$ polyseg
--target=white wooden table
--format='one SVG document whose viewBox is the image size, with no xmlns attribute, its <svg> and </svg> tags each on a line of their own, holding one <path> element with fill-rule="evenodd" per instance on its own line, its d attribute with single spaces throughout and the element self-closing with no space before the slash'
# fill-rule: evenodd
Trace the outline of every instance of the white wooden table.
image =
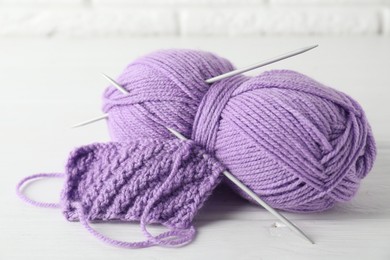
<svg viewBox="0 0 390 260">
<path fill-rule="evenodd" d="M 203 39 L 199 38 L 183 39 L 168 38 L 160 39 L 129 39 L 122 40 L 10 39 L 0 41 L 0 205 L 0 259 L 232 259 L 390 259 L 390 38 L 297 38 L 235 39 L 227 38 Z M 296 70 L 313 77 L 322 82 L 348 93 L 361 103 L 366 110 L 378 143 L 378 157 L 374 169 L 362 183 L 359 193 L 352 202 L 338 205 L 330 211 L 316 214 L 285 214 L 313 238 L 317 244 L 311 245 L 297 237 L 285 227 L 274 228 L 275 219 L 265 210 L 246 202 L 222 188 L 218 189 L 196 219 L 195 224 L 198 230 L 197 238 L 191 245 L 178 249 L 155 247 L 138 250 L 127 250 L 107 246 L 89 235 L 79 223 L 68 223 L 59 210 L 36 208 L 23 203 L 15 196 L 14 187 L 18 180 L 27 175 L 39 172 L 61 172 L 70 150 L 77 146 L 109 139 L 104 121 L 80 129 L 69 129 L 70 125 L 100 114 L 100 103 L 102 91 L 108 85 L 99 73 L 104 72 L 116 78 L 125 65 L 137 57 L 155 49 L 176 47 L 197 48 L 212 51 L 228 58 L 238 66 L 246 65 L 291 50 L 318 42 L 319 48 L 301 56 L 278 63 L 267 68 L 287 68 Z M 56 202 L 63 180 L 37 181 L 27 188 L 27 192 L 32 198 Z M 144 238 L 136 224 L 100 224 L 95 226 L 98 230 L 115 238 L 132 241 Z M 260 73 L 261 69 L 250 74 Z"/>
</svg>

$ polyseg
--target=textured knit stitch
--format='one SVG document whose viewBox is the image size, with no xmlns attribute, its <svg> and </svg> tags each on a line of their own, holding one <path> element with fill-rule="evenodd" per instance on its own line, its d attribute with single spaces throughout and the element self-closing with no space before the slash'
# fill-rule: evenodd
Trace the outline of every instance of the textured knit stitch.
<svg viewBox="0 0 390 260">
<path fill-rule="evenodd" d="M 221 180 L 221 174 L 224 168 L 221 164 L 192 141 L 168 140 L 152 140 L 144 139 L 136 141 L 120 143 L 98 143 L 78 148 L 71 153 L 66 167 L 65 182 L 60 204 L 39 203 L 25 197 L 20 191 L 21 186 L 27 181 L 39 177 L 60 177 L 60 174 L 40 174 L 26 178 L 18 184 L 17 189 L 20 196 L 27 202 L 36 206 L 47 207 L 61 207 L 66 218 L 71 221 L 81 221 L 88 231 L 100 239 L 113 245 L 130 248 L 139 248 L 158 244 L 165 246 L 179 246 L 192 242 L 195 232 L 191 222 L 196 214 Z M 92 221 L 110 221 L 108 220 L 136 221 L 141 223 L 141 228 L 147 239 L 141 242 L 123 242 L 110 239 L 92 229 L 88 224 Z M 145 227 L 150 223 L 158 223 L 167 226 L 170 230 L 157 236 L 151 235 Z"/>
<path fill-rule="evenodd" d="M 357 191 L 360 181 L 371 170 L 376 154 L 376 149 L 371 130 L 364 113 L 358 103 L 344 93 L 335 90 L 297 72 L 285 70 L 277 70 L 266 72 L 252 78 L 239 75 L 222 80 L 210 85 L 205 83 L 207 79 L 234 69 L 233 65 L 226 60 L 208 52 L 188 50 L 162 50 L 140 58 L 128 66 L 117 80 L 130 94 L 125 96 L 111 86 L 104 93 L 103 110 L 109 114 L 108 125 L 112 139 L 121 142 L 138 138 L 175 139 L 164 127 L 174 128 L 205 148 L 207 152 L 217 157 L 238 178 L 273 207 L 290 211 L 308 212 L 325 210 L 333 206 L 337 201 L 349 201 Z M 236 189 L 244 198 L 248 196 Z"/>
<path fill-rule="evenodd" d="M 195 214 L 220 180 L 220 174 L 223 169 L 222 165 L 211 157 L 206 158 L 200 154 L 200 148 L 192 142 L 182 142 L 178 140 L 165 141 L 151 140 L 141 140 L 128 143 L 101 143 L 85 146 L 77 149 L 71 154 L 66 167 L 66 182 L 62 197 L 62 205 L 64 213 L 68 220 L 78 220 L 78 213 L 73 205 L 81 203 L 88 220 L 115 220 L 136 221 L 140 220 L 146 206 L 152 203 L 153 207 L 148 213 L 145 219 L 147 223 L 160 223 L 177 228 L 188 228 Z M 179 163 L 174 172 L 172 172 L 175 161 Z M 151 202 L 157 196 L 159 200 Z M 157 190 L 164 187 L 161 193 Z"/>
</svg>

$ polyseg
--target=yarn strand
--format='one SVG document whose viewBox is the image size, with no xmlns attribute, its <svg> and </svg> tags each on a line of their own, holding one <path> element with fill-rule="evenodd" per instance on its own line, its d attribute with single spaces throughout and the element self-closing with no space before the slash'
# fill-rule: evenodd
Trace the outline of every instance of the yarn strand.
<svg viewBox="0 0 390 260">
<path fill-rule="evenodd" d="M 89 233 L 106 244 L 118 247 L 127 248 L 134 248 L 132 249 L 149 247 L 157 244 L 169 247 L 180 247 L 192 241 L 195 234 L 196 233 L 194 227 L 192 226 L 186 230 L 171 230 L 153 237 L 146 229 L 146 224 L 144 220 L 141 221 L 141 227 L 143 232 L 147 238 L 147 240 L 136 242 L 131 242 L 116 240 L 106 236 L 92 228 L 87 218 L 80 203 L 77 207 L 80 222 Z M 22 191 L 22 186 L 29 181 L 44 178 L 61 178 L 65 177 L 65 174 L 59 173 L 41 173 L 28 176 L 22 179 L 16 186 L 16 192 L 20 199 L 26 203 L 37 207 L 48 208 L 60 208 L 60 203 L 53 203 L 39 202 L 27 197 Z M 146 218 L 150 208 L 148 206 L 148 211 L 143 214 L 143 218 Z M 152 204 L 157 200 L 153 198 L 149 204 Z M 158 200 L 157 194 L 156 196 Z"/>
<path fill-rule="evenodd" d="M 55 203 L 39 202 L 27 197 L 22 191 L 21 189 L 24 184 L 29 181 L 42 178 L 61 178 L 65 177 L 65 175 L 61 173 L 39 173 L 41 174 L 36 174 L 28 176 L 24 178 L 17 184 L 16 188 L 16 192 L 20 199 L 29 204 L 37 207 L 50 208 L 58 208 L 60 207 L 60 203 Z"/>
</svg>

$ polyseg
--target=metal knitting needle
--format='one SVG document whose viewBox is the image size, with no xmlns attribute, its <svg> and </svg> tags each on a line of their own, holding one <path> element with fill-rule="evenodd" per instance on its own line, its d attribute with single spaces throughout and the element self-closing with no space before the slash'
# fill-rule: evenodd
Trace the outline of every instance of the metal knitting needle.
<svg viewBox="0 0 390 260">
<path fill-rule="evenodd" d="M 121 92 L 126 95 L 127 95 L 130 93 L 118 83 L 110 77 L 103 73 L 101 74 L 115 87 Z"/>
<path fill-rule="evenodd" d="M 105 114 L 92 119 L 82 122 L 72 126 L 72 128 L 80 127 L 86 125 L 108 118 L 108 114 L 107 113 Z M 110 83 L 122 93 L 126 95 L 130 94 L 129 93 L 129 92 L 118 83 L 110 77 L 107 75 L 103 73 L 101 73 Z"/>
<path fill-rule="evenodd" d="M 295 233 L 306 240 L 312 244 L 314 244 L 314 242 L 301 230 L 294 224 L 285 217 L 270 206 L 264 201 L 256 194 L 246 186 L 239 180 L 227 170 L 226 170 L 224 171 L 223 172 L 224 176 L 228 178 L 231 181 L 239 188 L 243 191 L 258 203 L 287 226 Z M 166 127 L 168 131 L 169 131 L 175 136 L 182 141 L 189 140 L 177 131 L 171 128 L 167 127 Z"/>
<path fill-rule="evenodd" d="M 239 74 L 258 68 L 292 57 L 303 53 L 315 48 L 319 46 L 317 45 L 313 45 L 307 47 L 295 50 L 279 56 L 254 64 L 238 69 L 231 71 L 226 73 L 206 80 L 205 82 L 208 83 L 213 83 L 220 80 Z"/>
<path fill-rule="evenodd" d="M 224 74 L 208 79 L 205 82 L 210 84 L 223 79 L 239 74 L 255 69 L 261 67 L 286 59 L 303 53 L 315 48 L 319 45 L 313 45 L 308 47 L 303 48 L 293 51 L 287 53 L 268 60 L 263 61 L 249 66 L 234 70 Z M 90 120 L 88 120 L 83 122 L 72 126 L 73 128 L 82 126 L 101 120 L 108 118 L 108 114 L 106 114 Z M 111 83 L 120 91 L 125 94 L 129 94 L 129 92 L 125 89 L 118 83 L 108 76 L 102 73 L 105 78 Z"/>
<path fill-rule="evenodd" d="M 80 127 L 86 125 L 99 121 L 105 119 L 107 119 L 109 115 L 108 114 L 107 112 L 106 114 L 104 114 L 95 118 L 91 119 L 88 120 L 77 124 L 72 126 L 72 128 Z"/>
</svg>

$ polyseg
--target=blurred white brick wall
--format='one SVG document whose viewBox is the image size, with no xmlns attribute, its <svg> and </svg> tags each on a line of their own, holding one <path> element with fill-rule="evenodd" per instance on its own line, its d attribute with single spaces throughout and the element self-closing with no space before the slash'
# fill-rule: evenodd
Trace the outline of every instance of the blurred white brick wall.
<svg viewBox="0 0 390 260">
<path fill-rule="evenodd" d="M 36 36 L 41 37 L 96 37 L 119 36 L 153 36 L 174 35 L 178 36 L 221 35 L 239 36 L 254 35 L 354 35 L 385 35 L 390 36 L 390 0 L 0 0 L 0 37 Z"/>
</svg>

